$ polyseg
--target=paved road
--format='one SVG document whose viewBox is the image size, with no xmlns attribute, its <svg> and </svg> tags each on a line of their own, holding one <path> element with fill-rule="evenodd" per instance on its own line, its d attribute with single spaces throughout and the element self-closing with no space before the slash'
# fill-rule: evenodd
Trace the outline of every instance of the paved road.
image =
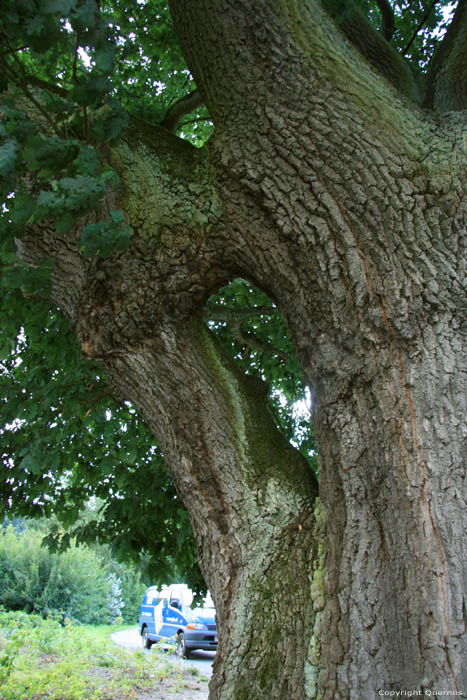
<svg viewBox="0 0 467 700">
<path fill-rule="evenodd" d="M 167 656 L 174 663 L 181 663 L 185 666 L 194 667 L 198 669 L 204 676 L 211 677 L 212 673 L 212 664 L 215 656 L 215 652 L 205 651 L 193 651 L 189 660 L 186 659 L 182 660 L 174 653 Z M 142 649 L 141 637 L 138 632 L 138 628 L 130 628 L 132 629 L 118 631 L 111 634 L 112 640 L 119 646 L 129 649 Z M 147 650 L 147 653 L 152 653 L 152 650 Z"/>
</svg>

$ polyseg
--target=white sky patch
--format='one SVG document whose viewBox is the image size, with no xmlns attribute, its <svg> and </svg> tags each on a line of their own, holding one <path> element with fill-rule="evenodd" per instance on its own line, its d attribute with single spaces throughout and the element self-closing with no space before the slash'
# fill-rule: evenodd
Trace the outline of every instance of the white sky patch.
<svg viewBox="0 0 467 700">
<path fill-rule="evenodd" d="M 311 417 L 312 408 L 313 406 L 312 397 L 312 393 L 309 387 L 307 386 L 304 391 L 305 397 L 303 401 L 297 402 L 294 406 L 294 412 L 296 409 L 298 415 L 305 417 Z"/>
<path fill-rule="evenodd" d="M 26 420 L 20 419 L 15 419 L 12 423 L 6 424 L 4 425 L 4 429 L 8 431 L 15 431 L 22 427 L 25 423 L 26 425 Z M 0 434 L 3 434 L 4 431 L 0 429 Z"/>
<path fill-rule="evenodd" d="M 78 52 L 78 53 L 84 64 L 88 69 L 91 64 L 91 59 L 85 50 L 81 47 L 79 47 Z"/>
<path fill-rule="evenodd" d="M 304 393 L 305 395 L 304 399 L 296 402 L 293 404 L 292 413 L 295 418 L 301 418 L 310 419 L 312 410 L 312 394 L 309 387 L 305 387 Z M 277 395 L 282 406 L 284 407 L 288 404 L 285 396 L 278 391 L 276 395 Z"/>
<path fill-rule="evenodd" d="M 442 13 L 445 21 L 451 20 L 457 4 L 456 2 L 452 2 L 447 6 L 442 8 Z M 434 35 L 438 38 L 442 38 L 448 29 L 445 28 L 441 30 L 436 28 L 434 31 Z"/>
</svg>

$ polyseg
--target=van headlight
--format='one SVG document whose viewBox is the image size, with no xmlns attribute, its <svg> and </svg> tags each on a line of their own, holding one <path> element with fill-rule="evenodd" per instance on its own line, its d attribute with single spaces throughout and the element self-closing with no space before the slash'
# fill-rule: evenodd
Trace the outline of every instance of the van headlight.
<svg viewBox="0 0 467 700">
<path fill-rule="evenodd" d="M 186 627 L 187 629 L 196 630 L 207 630 L 207 628 L 204 624 L 198 623 L 188 623 Z"/>
</svg>

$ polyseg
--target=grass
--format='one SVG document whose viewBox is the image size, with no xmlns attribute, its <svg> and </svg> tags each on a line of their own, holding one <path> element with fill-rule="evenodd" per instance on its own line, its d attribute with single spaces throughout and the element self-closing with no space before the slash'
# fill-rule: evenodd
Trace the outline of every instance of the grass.
<svg viewBox="0 0 467 700">
<path fill-rule="evenodd" d="M 18 612 L 0 612 L 0 700 L 135 700 L 161 688 L 161 684 L 169 681 L 175 692 L 187 686 L 187 674 L 168 661 L 162 651 L 149 654 L 142 650 L 130 653 L 113 645 L 109 635 L 116 627 L 62 624 L 58 621 Z"/>
</svg>

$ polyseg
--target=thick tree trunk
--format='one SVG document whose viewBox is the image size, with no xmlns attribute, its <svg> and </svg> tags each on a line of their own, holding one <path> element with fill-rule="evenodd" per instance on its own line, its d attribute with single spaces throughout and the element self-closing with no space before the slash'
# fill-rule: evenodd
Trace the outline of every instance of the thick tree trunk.
<svg viewBox="0 0 467 700">
<path fill-rule="evenodd" d="M 430 116 L 403 101 L 350 47 L 317 2 L 191 2 L 173 1 L 175 23 L 191 67 L 216 122 L 216 136 L 201 152 L 158 130 L 137 124 L 110 156 L 124 183 L 120 204 L 135 231 L 130 251 L 102 262 L 82 258 L 71 241 L 42 229 L 25 238 L 20 252 L 32 262 L 42 253 L 55 254 L 54 299 L 69 315 L 85 353 L 101 360 L 115 389 L 138 407 L 161 444 L 171 473 L 191 515 L 200 551 L 201 566 L 218 608 L 222 642 L 211 687 L 212 700 L 373 698 L 380 691 L 467 691 L 467 557 L 464 534 L 467 529 L 465 468 L 461 460 L 466 388 L 462 381 L 462 292 L 461 246 L 465 228 L 465 115 Z M 276 431 L 260 390 L 225 361 L 199 321 L 201 305 L 215 288 L 236 276 L 247 278 L 269 293 L 286 317 L 314 397 L 314 424 L 320 450 L 322 511 L 317 508 L 315 484 L 307 467 Z"/>
<path fill-rule="evenodd" d="M 164 347 L 154 352 L 127 354 L 108 367 L 109 379 L 136 404 L 157 436 L 169 468 L 184 502 L 188 504 L 200 555 L 199 562 L 216 604 L 220 634 L 220 643 L 211 690 L 211 698 L 300 697 L 304 686 L 304 671 L 308 648 L 304 641 L 310 638 L 314 621 L 313 600 L 309 597 L 316 538 L 314 509 L 317 490 L 314 477 L 305 461 L 278 432 L 265 406 L 265 391 L 262 382 L 239 375 L 221 356 L 209 335 L 198 320 L 164 327 Z"/>
<path fill-rule="evenodd" d="M 342 396 L 342 382 L 337 374 L 320 383 L 321 406 L 317 406 L 315 427 L 322 441 L 321 497 L 332 517 L 326 566 L 327 605 L 323 618 L 321 642 L 322 658 L 327 660 L 320 679 L 324 697 L 372 697 L 379 688 L 390 691 L 405 689 L 458 691 L 466 688 L 466 623 L 465 474 L 462 457 L 462 423 L 465 412 L 465 386 L 460 385 L 459 335 L 447 322 L 438 322 L 443 329 L 437 337 L 431 327 L 424 327 L 421 342 L 403 350 L 394 342 L 383 348 L 352 341 L 365 369 Z"/>
<path fill-rule="evenodd" d="M 466 388 L 462 381 L 462 338 L 459 318 L 465 306 L 460 252 L 466 225 L 464 116 L 431 117 L 399 101 L 395 93 L 355 57 L 314 2 L 313 16 L 293 2 L 256 4 L 245 31 L 243 23 L 250 2 L 222 7 L 224 32 L 209 33 L 221 18 L 210 11 L 210 23 L 202 22 L 207 51 L 197 51 L 197 34 L 186 27 L 197 25 L 200 10 L 181 1 L 173 3 L 180 36 L 191 64 L 220 126 L 220 189 L 230 219 L 247 232 L 262 228 L 260 257 L 253 274 L 278 302 L 293 330 L 301 360 L 316 394 L 314 423 L 321 455 L 321 494 L 327 518 L 325 577 L 326 606 L 321 622 L 320 690 L 325 698 L 370 697 L 378 690 L 465 690 L 467 684 L 466 611 L 467 570 L 464 537 L 466 523 L 465 469 L 461 457 Z M 211 65 L 221 42 L 226 60 L 215 73 Z M 239 181 L 251 200 L 230 194 Z M 275 256 L 278 244 L 270 230 L 279 231 L 283 263 Z M 264 69 L 259 82 L 254 69 L 259 64 Z"/>
</svg>

